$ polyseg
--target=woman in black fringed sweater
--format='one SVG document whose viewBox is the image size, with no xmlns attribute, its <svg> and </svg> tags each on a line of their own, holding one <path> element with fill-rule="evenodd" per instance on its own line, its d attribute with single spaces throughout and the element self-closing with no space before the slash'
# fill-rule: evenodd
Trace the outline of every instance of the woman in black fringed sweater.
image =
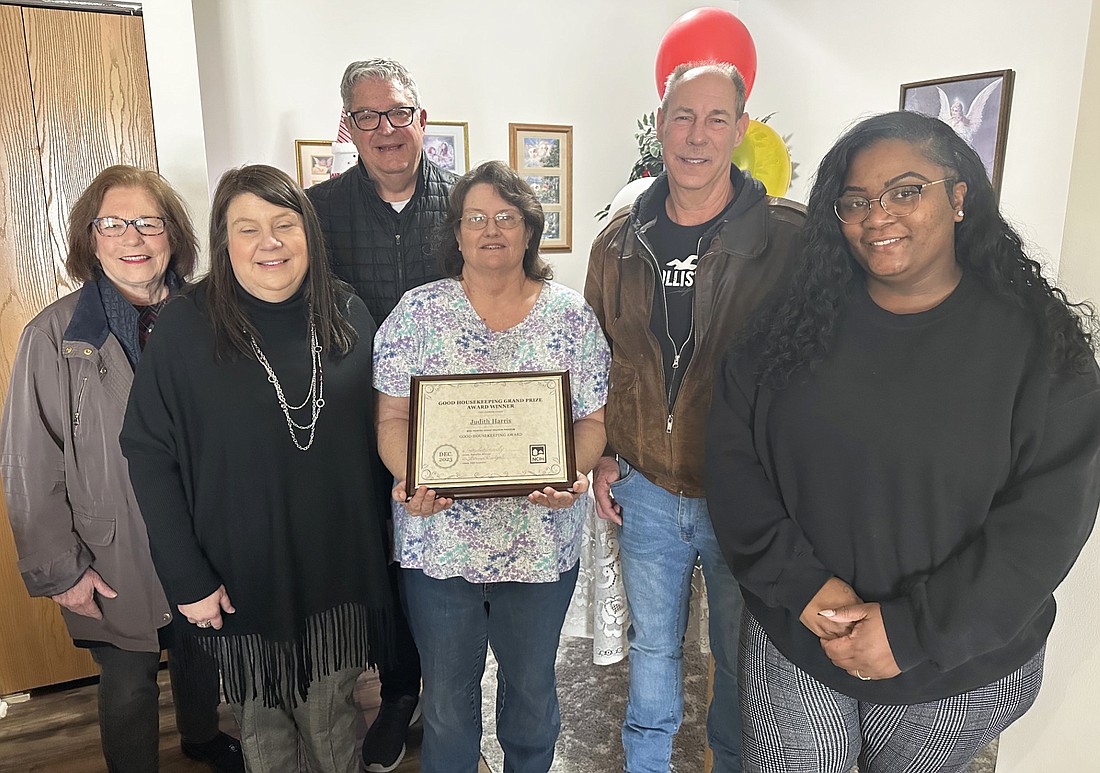
<svg viewBox="0 0 1100 773">
<path fill-rule="evenodd" d="M 314 209 L 302 191 L 283 172 L 263 165 L 228 171 L 218 183 L 211 216 L 211 272 L 196 289 L 165 307 L 133 385 L 121 441 L 148 530 L 154 562 L 169 598 L 192 625 L 190 643 L 214 654 L 221 665 L 225 691 L 240 723 L 246 761 L 252 771 L 296 770 L 299 742 L 317 771 L 347 773 L 355 769 L 353 686 L 359 671 L 383 658 L 390 614 L 382 515 L 386 492 L 370 476 L 374 454 L 371 341 L 376 328 L 364 304 L 330 274 Z"/>
<path fill-rule="evenodd" d="M 731 353 L 717 379 L 707 441 L 708 500 L 717 538 L 744 593 L 747 612 L 740 647 L 745 771 L 845 773 L 858 761 L 862 773 L 962 772 L 976 752 L 1030 707 L 1040 687 L 1045 642 L 1055 616 L 1054 590 L 1068 572 L 1093 527 L 1100 495 L 1100 379 L 1092 348 L 1096 316 L 1049 284 L 1002 216 L 979 156 L 944 123 L 913 113 L 891 113 L 864 120 L 844 135 L 823 159 L 809 201 L 802 265 L 785 294 L 750 323 L 745 345 Z"/>
</svg>

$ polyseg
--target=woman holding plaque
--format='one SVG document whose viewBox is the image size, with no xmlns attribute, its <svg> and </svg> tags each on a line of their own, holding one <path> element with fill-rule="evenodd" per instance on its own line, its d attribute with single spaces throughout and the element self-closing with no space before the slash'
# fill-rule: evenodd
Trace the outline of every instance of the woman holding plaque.
<svg viewBox="0 0 1100 773">
<path fill-rule="evenodd" d="M 147 526 L 154 561 L 168 597 L 190 624 L 185 645 L 212 653 L 220 663 L 225 691 L 240 724 L 245 761 L 252 771 L 297 771 L 300 746 L 314 771 L 350 773 L 356 769 L 354 683 L 361 670 L 384 655 L 391 609 L 377 481 L 368 474 L 374 453 L 371 342 L 376 326 L 363 303 L 331 275 L 316 215 L 304 192 L 279 170 L 266 166 L 247 166 L 224 173 L 215 192 L 210 222 L 211 272 L 194 290 L 166 306 L 136 377 L 120 439 Z"/>
<path fill-rule="evenodd" d="M 498 662 L 498 736 L 509 771 L 547 771 L 560 727 L 554 668 L 558 639 L 577 576 L 581 528 L 587 509 L 587 473 L 603 450 L 609 350 L 595 316 L 578 293 L 550 281 L 552 271 L 537 254 L 545 216 L 531 188 L 505 164 L 491 160 L 464 175 L 454 187 L 441 233 L 442 266 L 449 278 L 407 292 L 376 336 L 375 387 L 378 392 L 378 439 L 383 460 L 394 475 L 394 553 L 400 563 L 411 628 L 421 652 L 424 686 L 424 733 L 420 769 L 426 773 L 476 772 L 481 738 L 481 682 L 488 643 Z M 524 496 L 454 500 L 424 488 L 407 492 L 405 481 L 410 410 L 410 375 L 524 372 L 569 371 L 577 472 L 572 490 L 541 489 Z"/>
</svg>

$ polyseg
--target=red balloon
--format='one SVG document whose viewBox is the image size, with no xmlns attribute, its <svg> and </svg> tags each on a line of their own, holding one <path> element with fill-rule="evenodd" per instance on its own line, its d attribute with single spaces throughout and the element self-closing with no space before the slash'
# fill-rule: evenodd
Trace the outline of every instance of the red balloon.
<svg viewBox="0 0 1100 773">
<path fill-rule="evenodd" d="M 746 99 L 751 92 L 756 75 L 757 59 L 755 44 L 745 25 L 732 12 L 712 7 L 703 7 L 688 12 L 677 19 L 666 32 L 658 48 L 655 70 L 658 95 L 663 97 L 666 79 L 679 64 L 699 60 L 712 60 L 730 63 L 737 67 L 746 84 Z"/>
</svg>

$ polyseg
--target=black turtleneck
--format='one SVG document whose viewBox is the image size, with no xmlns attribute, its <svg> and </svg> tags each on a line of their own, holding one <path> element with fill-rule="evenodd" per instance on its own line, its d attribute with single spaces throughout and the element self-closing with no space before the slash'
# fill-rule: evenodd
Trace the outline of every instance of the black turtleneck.
<svg viewBox="0 0 1100 773">
<path fill-rule="evenodd" d="M 359 604 L 373 611 L 386 611 L 389 601 L 383 523 L 371 465 L 376 456 L 373 425 L 372 342 L 375 326 L 361 299 L 350 297 L 346 316 L 359 335 L 358 343 L 344 359 L 323 355 L 324 401 L 312 447 L 303 453 L 292 442 L 285 417 L 263 366 L 252 357 L 216 361 L 204 283 L 164 308 L 136 375 L 120 441 L 147 525 L 153 557 L 170 602 L 177 604 L 199 601 L 224 584 L 237 612 L 227 616 L 223 636 L 256 634 L 280 640 L 294 639 L 309 619 L 341 605 Z M 239 298 L 261 334 L 260 347 L 281 383 L 287 402 L 294 406 L 306 399 L 312 374 L 306 302 L 300 292 L 282 303 L 267 303 L 243 292 Z M 309 402 L 304 410 L 291 413 L 300 424 L 310 422 Z M 297 432 L 303 445 L 309 432 Z"/>
</svg>

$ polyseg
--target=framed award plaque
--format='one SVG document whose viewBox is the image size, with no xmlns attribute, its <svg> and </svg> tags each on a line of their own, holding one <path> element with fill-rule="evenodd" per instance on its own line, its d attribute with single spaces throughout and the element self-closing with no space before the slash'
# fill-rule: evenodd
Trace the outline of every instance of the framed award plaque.
<svg viewBox="0 0 1100 773">
<path fill-rule="evenodd" d="M 569 373 L 543 372 L 412 376 L 406 490 L 411 493 L 422 485 L 434 490 L 438 495 L 451 498 L 477 498 L 522 496 L 549 486 L 559 490 L 570 490 L 576 478 L 576 469 Z"/>
</svg>

